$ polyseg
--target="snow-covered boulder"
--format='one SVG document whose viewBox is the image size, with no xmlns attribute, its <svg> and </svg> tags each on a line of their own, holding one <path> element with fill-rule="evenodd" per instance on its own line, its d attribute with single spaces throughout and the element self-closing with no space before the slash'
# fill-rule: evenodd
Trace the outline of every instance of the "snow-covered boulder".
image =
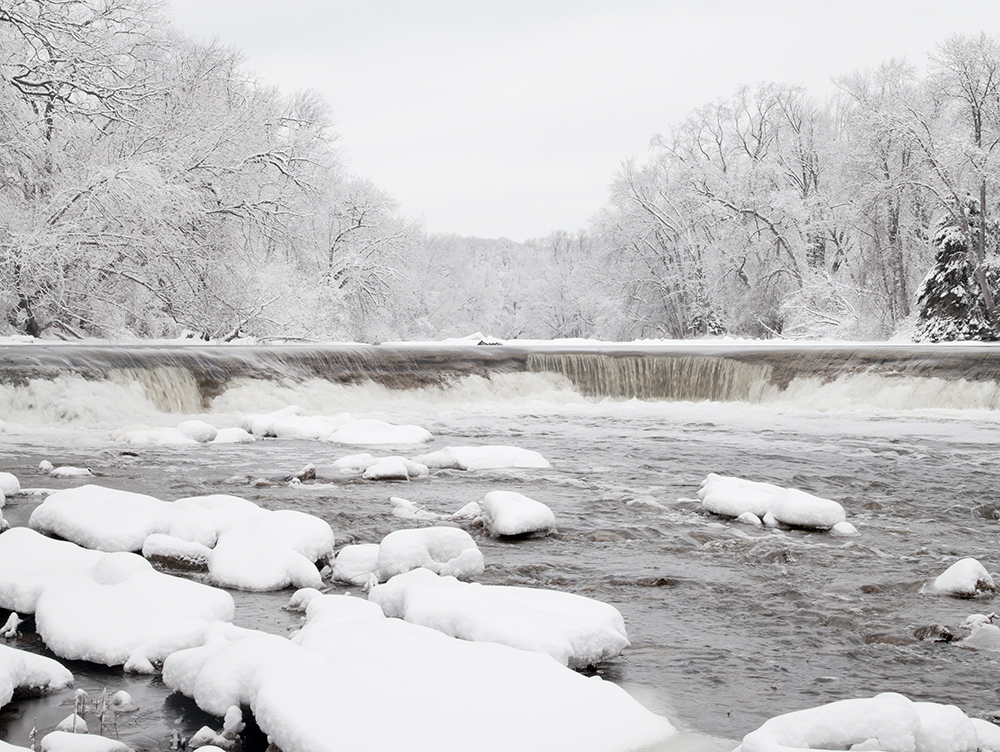
<svg viewBox="0 0 1000 752">
<path fill-rule="evenodd" d="M 383 445 L 416 444 L 424 443 L 432 438 L 432 434 L 422 427 L 414 425 L 398 425 L 375 419 L 357 419 L 345 423 L 334 430 L 325 439 L 334 443 L 357 445 Z"/>
<path fill-rule="evenodd" d="M 409 480 L 413 478 L 426 477 L 429 473 L 428 467 L 402 457 L 393 456 L 380 459 L 376 459 L 363 470 L 362 477 L 367 480 Z"/>
<path fill-rule="evenodd" d="M 219 630 L 205 646 L 173 653 L 164 664 L 163 679 L 168 686 L 193 698 L 202 709 L 220 716 L 232 705 L 250 705 L 258 724 L 274 745 L 286 752 L 323 752 L 346 749 L 384 750 L 431 749 L 447 752 L 468 750 L 471 739 L 480 752 L 549 752 L 555 748 L 585 752 L 622 752 L 665 744 L 676 732 L 667 720 L 648 711 L 615 684 L 569 670 L 547 656 L 502 645 L 455 640 L 439 632 L 396 619 L 388 619 L 361 605 L 365 601 L 339 596 L 322 596 L 310 600 L 306 624 L 294 642 L 245 630 Z M 447 701 L 447 723 L 428 723 L 428 719 L 441 718 L 441 702 Z M 332 606 L 324 601 L 340 598 Z"/>
<path fill-rule="evenodd" d="M 257 438 L 241 427 L 227 427 L 218 429 L 215 436 L 210 443 L 218 444 L 253 443 Z"/>
<path fill-rule="evenodd" d="M 176 428 L 180 434 L 199 443 L 207 443 L 212 441 L 216 438 L 218 431 L 216 427 L 204 421 L 198 420 L 187 420 L 177 424 Z"/>
<path fill-rule="evenodd" d="M 923 585 L 920 592 L 970 598 L 985 592 L 994 592 L 997 588 L 991 575 L 977 559 L 967 557 L 956 562 L 943 573 L 933 580 L 929 581 Z"/>
<path fill-rule="evenodd" d="M 73 466 L 58 466 L 51 469 L 48 473 L 49 477 L 60 479 L 84 478 L 93 476 L 93 472 L 88 468 L 84 468 Z"/>
<path fill-rule="evenodd" d="M 0 644 L 0 707 L 6 705 L 12 698 L 15 688 L 35 692 L 49 692 L 64 689 L 72 684 L 74 680 L 72 673 L 56 660 Z"/>
<path fill-rule="evenodd" d="M 484 470 L 491 469 L 512 469 L 516 468 L 543 469 L 551 467 L 550 463 L 538 452 L 510 446 L 490 446 L 466 447 L 447 447 L 413 459 L 431 469 Z"/>
<path fill-rule="evenodd" d="M 744 737 L 736 752 L 795 752 L 799 750 L 882 750 L 886 752 L 978 752 L 982 750 L 1000 748 L 1000 729 L 989 722 L 970 718 L 955 706 L 924 702 L 914 702 L 899 694 L 884 693 L 871 698 L 848 699 L 775 717 Z"/>
<path fill-rule="evenodd" d="M 38 598 L 35 613 L 36 629 L 48 648 L 62 658 L 95 662 L 110 666 L 123 665 L 126 670 L 148 673 L 172 651 L 203 643 L 207 625 L 212 622 L 232 620 L 235 607 L 232 597 L 223 590 L 158 572 L 142 556 L 121 552 L 104 554 L 90 567 L 51 579 Z"/>
<path fill-rule="evenodd" d="M 59 491 L 47 497 L 32 513 L 29 520 L 29 527 L 46 534 L 53 534 L 87 548 L 110 552 L 115 551 L 139 551 L 150 534 L 159 532 L 169 503 L 147 495 L 89 484 Z"/>
<path fill-rule="evenodd" d="M 813 528 L 827 530 L 845 521 L 845 511 L 839 503 L 812 495 L 802 491 L 734 477 L 709 474 L 701 484 L 698 495 L 704 509 L 713 513 L 738 519 L 748 513 L 760 518 L 766 525 L 770 518 L 779 523 L 795 527 Z M 741 521 L 748 521 L 745 515 Z"/>
<path fill-rule="evenodd" d="M 94 734 L 81 734 L 58 730 L 49 733 L 42 738 L 40 748 L 41 752 L 133 752 L 129 746 L 119 740 Z"/>
<path fill-rule="evenodd" d="M 426 568 L 437 574 L 454 576 L 465 580 L 484 571 L 484 558 L 476 543 L 466 531 L 455 527 L 436 526 L 427 528 L 395 531 L 385 536 L 379 545 L 378 576 L 380 581 L 385 581 L 398 574 L 420 567 Z"/>
<path fill-rule="evenodd" d="M 209 571 L 214 581 L 222 585 L 255 591 L 274 590 L 286 587 L 322 587 L 322 580 L 315 563 L 326 559 L 333 550 L 334 536 L 329 524 L 317 517 L 293 510 L 265 511 L 221 533 L 209 559 Z"/>
<path fill-rule="evenodd" d="M 244 418 L 242 427 L 256 437 L 268 437 L 322 440 L 327 438 L 336 428 L 353 419 L 349 415 L 329 416 L 301 416 L 301 408 L 293 405 L 271 413 L 250 415 Z"/>
<path fill-rule="evenodd" d="M 0 496 L 9 497 L 15 496 L 20 492 L 21 486 L 18 478 L 10 472 L 0 472 Z"/>
<path fill-rule="evenodd" d="M 1000 651 L 1000 627 L 993 623 L 996 614 L 985 615 L 981 614 L 973 614 L 966 618 L 961 626 L 964 630 L 968 630 L 968 635 L 954 643 L 967 648 L 973 648 L 979 650 L 987 650 Z"/>
<path fill-rule="evenodd" d="M 370 589 L 369 600 L 378 604 L 386 615 L 436 629 L 459 639 L 500 643 L 514 647 L 548 654 L 564 665 L 581 668 L 615 657 L 629 644 L 623 619 L 619 611 L 611 605 L 578 595 L 558 591 L 508 586 L 492 586 L 461 582 L 453 577 L 441 577 L 426 569 L 421 568 L 393 577 L 387 582 Z"/>
<path fill-rule="evenodd" d="M 321 576 L 314 562 L 323 562 L 332 551 L 334 539 L 330 525 L 318 517 L 291 510 L 270 511 L 239 497 L 222 494 L 185 498 L 170 503 L 145 495 L 88 485 L 54 493 L 33 511 L 29 524 L 38 531 L 55 534 L 88 548 L 106 551 L 143 551 L 151 557 L 174 558 L 184 564 L 206 563 L 213 579 L 220 585 L 252 590 L 265 590 L 319 585 Z"/>
<path fill-rule="evenodd" d="M 555 529 L 555 517 L 550 508 L 544 504 L 517 492 L 503 491 L 494 491 L 486 494 L 481 504 L 481 515 L 484 526 L 490 535 L 497 537 L 508 536 L 517 536 L 538 533 L 552 533 Z"/>
<path fill-rule="evenodd" d="M 34 613 L 40 596 L 49 585 L 75 572 L 88 569 L 104 556 L 101 552 L 83 548 L 71 542 L 55 540 L 28 528 L 14 527 L 0 534 L 0 607 L 24 614 Z"/>
<path fill-rule="evenodd" d="M 378 582 L 379 560 L 379 544 L 367 543 L 344 546 L 337 555 L 332 567 L 332 578 L 338 580 L 361 586 L 369 585 Z"/>
</svg>

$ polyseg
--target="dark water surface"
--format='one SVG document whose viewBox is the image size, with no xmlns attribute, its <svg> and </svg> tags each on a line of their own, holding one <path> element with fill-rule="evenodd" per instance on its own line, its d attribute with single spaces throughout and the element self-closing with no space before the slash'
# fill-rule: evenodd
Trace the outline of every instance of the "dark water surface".
<svg viewBox="0 0 1000 752">
<path fill-rule="evenodd" d="M 488 564 L 479 582 L 560 589 L 612 603 L 623 613 L 632 647 L 596 670 L 684 729 L 736 741 L 774 715 L 845 698 L 895 691 L 917 700 L 956 704 L 969 715 L 982 717 L 1000 708 L 999 653 L 917 638 L 915 632 L 934 623 L 956 628 L 971 613 L 990 613 L 996 606 L 991 595 L 969 600 L 919 594 L 919 586 L 965 555 L 978 558 L 991 572 L 1000 569 L 1000 435 L 994 413 L 820 413 L 787 406 L 631 402 L 505 410 L 501 405 L 472 412 L 409 407 L 397 422 L 418 422 L 435 434 L 429 446 L 366 449 L 376 455 L 413 455 L 450 445 L 505 444 L 539 451 L 552 463 L 552 469 L 478 472 L 442 471 L 409 483 L 366 482 L 337 476 L 331 462 L 361 449 L 303 440 L 269 439 L 246 445 L 179 447 L 129 446 L 92 431 L 12 430 L 0 435 L 0 469 L 16 473 L 24 487 L 66 488 L 82 483 L 37 475 L 40 460 L 90 467 L 103 485 L 171 499 L 200 494 L 233 493 L 272 509 L 293 508 L 322 517 L 332 525 L 339 544 L 377 541 L 393 530 L 432 523 L 394 518 L 389 496 L 402 496 L 435 512 L 449 513 L 493 490 L 517 490 L 552 507 L 558 521 L 558 535 L 509 543 L 472 530 Z M 703 513 L 694 499 L 699 483 L 710 471 L 787 485 L 841 502 L 861 536 L 843 539 L 816 532 L 756 529 Z M 158 678 L 70 663 L 78 683 L 93 696 L 126 688 L 143 708 L 117 722 L 122 740 L 140 749 L 168 749 L 174 728 L 187 737 L 202 724 L 221 725 L 163 687 Z M 25 746 L 32 723 L 45 731 L 73 711 L 70 690 L 38 700 L 17 701 L 0 711 L 0 739 Z M 236 624 L 284 634 L 295 628 L 299 617 L 282 609 L 292 591 L 270 594 L 237 593 Z M 249 484 L 252 478 L 278 479 L 314 462 L 320 477 L 302 486 Z M 38 497 L 10 498 L 2 513 L 13 525 L 24 525 Z M 9 644 L 42 651 L 31 633 Z"/>
</svg>

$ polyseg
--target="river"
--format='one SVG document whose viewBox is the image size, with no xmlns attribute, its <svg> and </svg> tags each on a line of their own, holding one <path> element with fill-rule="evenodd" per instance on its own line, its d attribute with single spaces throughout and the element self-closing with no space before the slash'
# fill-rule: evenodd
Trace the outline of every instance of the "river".
<svg viewBox="0 0 1000 752">
<path fill-rule="evenodd" d="M 832 367 L 825 378 L 818 367 L 740 400 L 678 401 L 593 395 L 564 373 L 507 367 L 399 390 L 357 378 L 348 383 L 313 378 L 280 381 L 237 375 L 200 402 L 181 397 L 172 411 L 164 394 L 198 387 L 162 374 L 157 398 L 150 379 L 127 377 L 143 366 L 84 379 L 70 369 L 0 385 L 0 469 L 16 474 L 25 488 L 67 488 L 82 482 L 38 475 L 39 462 L 90 467 L 100 484 L 168 499 L 211 493 L 234 493 L 270 509 L 295 508 L 329 521 L 340 544 L 377 541 L 392 530 L 426 523 L 394 517 L 388 496 L 402 496 L 434 512 L 452 512 L 492 490 L 515 490 L 547 504 L 557 515 L 557 535 L 508 543 L 473 532 L 488 564 L 479 582 L 562 589 L 611 603 L 623 613 L 632 645 L 618 658 L 595 669 L 680 727 L 699 735 L 706 749 L 724 749 L 774 715 L 835 700 L 895 690 L 913 699 L 956 704 L 969 715 L 985 717 L 1000 708 L 995 674 L 1000 653 L 917 637 L 922 628 L 941 624 L 955 631 L 968 614 L 992 611 L 991 596 L 968 600 L 920 594 L 920 585 L 966 555 L 977 558 L 991 571 L 1000 570 L 997 535 L 1000 513 L 1000 444 L 995 379 L 964 380 L 954 372 L 872 374 L 869 369 Z M 124 444 L 112 435 L 129 424 L 172 425 L 192 415 L 221 426 L 238 423 L 241 416 L 294 405 L 315 414 L 349 413 L 424 426 L 435 436 L 426 446 L 379 448 L 372 453 L 413 456 L 445 446 L 503 444 L 539 451 L 553 466 L 547 470 L 442 471 L 411 482 L 367 482 L 338 475 L 331 463 L 360 449 L 307 440 L 267 439 L 244 445 L 164 446 Z M 701 481 L 712 472 L 791 486 L 840 502 L 861 535 L 849 539 L 804 530 L 752 528 L 702 512 L 695 496 Z M 143 709 L 117 721 L 120 738 L 138 749 L 168 749 L 173 729 L 187 736 L 204 723 L 219 726 L 153 678 L 69 663 L 88 693 L 129 688 Z M 30 726 L 50 727 L 72 711 L 72 692 L 16 702 L 0 710 L 0 739 L 26 746 Z M 281 609 L 291 593 L 235 594 L 238 624 L 287 635 L 299 617 Z M 2 513 L 12 525 L 23 525 L 40 496 L 23 495 L 9 499 Z M 317 480 L 291 486 L 281 480 L 310 463 L 317 467 Z M 30 630 L 12 644 L 43 652 Z"/>
</svg>

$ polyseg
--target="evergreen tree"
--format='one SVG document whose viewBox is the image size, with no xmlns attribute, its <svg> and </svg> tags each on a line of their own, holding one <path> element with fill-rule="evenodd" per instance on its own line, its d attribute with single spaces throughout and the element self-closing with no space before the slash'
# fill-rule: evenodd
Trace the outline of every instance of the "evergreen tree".
<svg viewBox="0 0 1000 752">
<path fill-rule="evenodd" d="M 939 223 L 933 238 L 934 245 L 937 249 L 934 264 L 921 286 L 918 296 L 918 325 L 914 337 L 916 341 L 937 341 L 971 340 L 993 341 L 1000 338 L 996 323 L 991 320 L 971 263 L 968 244 L 970 233 L 964 232 L 952 215 L 948 215 Z M 997 227 L 992 223 L 987 226 L 985 235 L 987 251 L 984 266 L 988 285 L 995 297 L 1000 289 L 1000 271 L 997 267 Z M 964 210 L 970 227 L 978 228 L 982 220 L 977 200 L 966 198 Z"/>
</svg>

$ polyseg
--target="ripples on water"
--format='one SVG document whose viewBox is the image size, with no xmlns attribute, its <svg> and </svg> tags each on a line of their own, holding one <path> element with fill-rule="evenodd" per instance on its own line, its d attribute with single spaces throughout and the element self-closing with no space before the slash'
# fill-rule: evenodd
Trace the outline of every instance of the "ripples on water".
<svg viewBox="0 0 1000 752">
<path fill-rule="evenodd" d="M 272 509 L 295 508 L 328 519 L 341 543 L 376 542 L 392 530 L 424 523 L 393 518 L 387 497 L 397 494 L 437 512 L 451 512 L 493 490 L 517 490 L 552 507 L 559 524 L 558 536 L 507 543 L 475 535 L 488 563 L 480 582 L 563 589 L 612 603 L 623 613 L 632 643 L 622 656 L 596 669 L 684 729 L 736 740 L 774 715 L 843 698 L 897 690 L 913 699 L 955 704 L 971 715 L 983 716 L 1000 707 L 995 675 L 1000 654 L 915 638 L 914 632 L 933 623 L 956 628 L 969 614 L 993 611 L 991 597 L 967 600 L 919 595 L 919 585 L 965 555 L 978 558 L 991 570 L 998 569 L 997 532 L 1000 516 L 997 420 L 991 412 L 823 413 L 779 405 L 612 402 L 591 403 L 562 390 L 558 399 L 431 401 L 355 389 L 325 402 L 314 392 L 233 392 L 221 398 L 209 420 L 306 401 L 310 410 L 331 413 L 344 409 L 426 426 L 436 437 L 428 448 L 381 448 L 372 453 L 413 455 L 446 445 L 509 444 L 539 451 L 553 464 L 550 470 L 466 473 L 447 470 L 410 483 L 370 483 L 338 477 L 331 462 L 358 450 L 310 441 L 269 439 L 251 445 L 182 447 L 129 446 L 108 441 L 106 430 L 139 420 L 173 425 L 182 418 L 146 407 L 139 417 L 105 416 L 98 432 L 89 407 L 81 421 L 49 417 L 23 430 L 11 425 L 0 443 L 0 469 L 16 473 L 25 487 L 63 488 L 79 484 L 35 475 L 40 460 L 91 467 L 101 484 L 169 499 L 198 494 L 233 493 Z M 711 471 L 791 486 L 842 502 L 861 537 L 848 539 L 797 530 L 758 530 L 706 515 L 693 500 L 700 481 Z M 205 722 L 218 727 L 181 697 L 169 696 L 159 679 L 70 664 L 89 693 L 127 688 L 144 707 L 137 716 L 118 720 L 122 739 L 143 749 L 166 749 L 174 727 L 189 735 Z M 52 726 L 72 711 L 72 692 L 16 703 L 0 711 L 0 737 L 25 746 L 31 723 Z M 284 635 L 295 627 L 298 617 L 282 610 L 287 593 L 237 594 L 237 623 Z M 290 475 L 309 462 L 317 465 L 319 480 L 301 487 L 249 485 L 246 480 Z M 36 500 L 24 496 L 9 500 L 3 514 L 13 524 L 24 524 Z M 17 644 L 41 650 L 30 633 Z"/>
</svg>

